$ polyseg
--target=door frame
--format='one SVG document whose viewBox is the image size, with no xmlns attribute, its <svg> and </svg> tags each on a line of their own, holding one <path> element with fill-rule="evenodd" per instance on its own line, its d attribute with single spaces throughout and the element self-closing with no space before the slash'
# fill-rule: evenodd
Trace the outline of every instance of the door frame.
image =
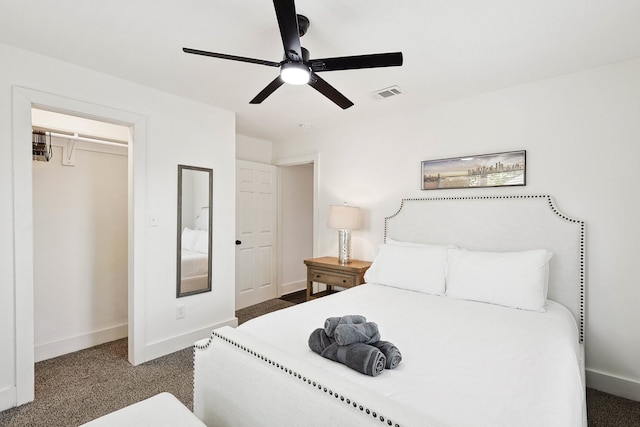
<svg viewBox="0 0 640 427">
<path fill-rule="evenodd" d="M 103 121 L 129 127 L 130 133 L 128 148 L 128 338 L 128 360 L 134 365 L 144 362 L 145 324 L 145 308 L 144 304 L 146 268 L 144 254 L 146 206 L 146 117 L 121 110 L 18 86 L 13 86 L 13 195 L 15 324 L 15 356 L 16 406 L 34 400 L 34 314 L 33 263 L 33 205 L 31 135 L 32 131 L 31 108 L 34 107 Z"/>
<path fill-rule="evenodd" d="M 274 165 L 278 167 L 296 166 L 300 165 L 309 164 L 313 164 L 313 176 L 312 221 L 312 249 L 313 257 L 317 257 L 319 252 L 318 247 L 318 238 L 317 234 L 319 229 L 318 224 L 318 180 L 319 172 L 318 153 L 311 153 L 309 154 L 279 159 L 274 161 Z M 283 227 L 281 215 L 282 210 L 281 205 L 282 202 L 281 197 L 282 192 L 278 191 L 278 217 L 277 221 L 278 227 L 278 240 L 277 255 L 278 259 L 277 266 L 278 288 L 277 286 L 278 297 L 281 297 L 280 290 L 281 292 L 280 281 L 283 275 L 282 270 L 282 232 Z M 278 185 L 282 184 L 279 176 L 278 181 Z"/>
</svg>

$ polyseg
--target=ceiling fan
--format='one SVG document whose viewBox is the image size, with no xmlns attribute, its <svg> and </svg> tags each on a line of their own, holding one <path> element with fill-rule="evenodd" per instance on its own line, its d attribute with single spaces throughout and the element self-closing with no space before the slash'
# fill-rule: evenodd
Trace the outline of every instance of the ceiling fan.
<svg viewBox="0 0 640 427">
<path fill-rule="evenodd" d="M 274 5 L 284 49 L 284 59 L 280 62 L 276 62 L 211 52 L 187 48 L 182 48 L 185 53 L 195 54 L 280 68 L 280 74 L 249 102 L 253 104 L 259 104 L 263 101 L 284 83 L 297 85 L 308 84 L 343 109 L 348 108 L 355 105 L 331 85 L 316 74 L 321 72 L 353 69 L 401 66 L 403 62 L 403 57 L 401 52 L 375 54 L 317 59 L 309 59 L 309 51 L 301 46 L 300 39 L 306 32 L 310 24 L 309 19 L 302 15 L 296 15 L 294 0 L 273 0 Z"/>
</svg>

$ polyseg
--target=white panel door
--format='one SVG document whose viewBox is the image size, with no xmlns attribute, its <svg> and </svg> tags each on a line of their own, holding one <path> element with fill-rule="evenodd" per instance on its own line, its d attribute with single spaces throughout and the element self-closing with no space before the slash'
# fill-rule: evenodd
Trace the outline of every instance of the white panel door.
<svg viewBox="0 0 640 427">
<path fill-rule="evenodd" d="M 276 274 L 276 230 L 277 218 L 276 214 L 277 198 L 276 189 L 277 167 L 270 165 L 238 160 L 236 165 L 237 187 L 236 216 L 236 310 L 277 297 Z"/>
</svg>

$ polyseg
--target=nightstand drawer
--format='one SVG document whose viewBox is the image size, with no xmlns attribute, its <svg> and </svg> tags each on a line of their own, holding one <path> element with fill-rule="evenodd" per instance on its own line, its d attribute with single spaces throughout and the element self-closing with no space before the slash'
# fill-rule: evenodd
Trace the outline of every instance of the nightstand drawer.
<svg viewBox="0 0 640 427">
<path fill-rule="evenodd" d="M 333 287 L 347 288 L 351 288 L 364 283 L 364 274 L 371 265 L 371 262 L 354 260 L 347 264 L 341 264 L 338 258 L 334 257 L 321 257 L 317 258 L 303 260 L 307 267 L 307 301 L 312 299 L 331 294 L 336 291 Z M 314 293 L 314 283 L 326 285 L 326 289 Z"/>
<path fill-rule="evenodd" d="M 351 275 L 337 273 L 333 272 L 329 272 L 321 270 L 311 269 L 310 272 L 310 279 L 315 282 L 323 283 L 328 285 L 348 288 L 352 287 L 356 285 L 356 278 L 353 274 Z"/>
</svg>

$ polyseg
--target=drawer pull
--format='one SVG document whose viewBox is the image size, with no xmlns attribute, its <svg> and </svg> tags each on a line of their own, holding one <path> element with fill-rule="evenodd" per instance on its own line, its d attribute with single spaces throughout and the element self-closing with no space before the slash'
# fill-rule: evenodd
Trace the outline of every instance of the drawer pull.
<svg viewBox="0 0 640 427">
<path fill-rule="evenodd" d="M 317 276 L 316 274 L 316 278 L 320 278 L 322 276 L 318 274 Z"/>
<path fill-rule="evenodd" d="M 347 282 L 344 278 L 343 281 L 343 283 L 346 283 Z"/>
</svg>

